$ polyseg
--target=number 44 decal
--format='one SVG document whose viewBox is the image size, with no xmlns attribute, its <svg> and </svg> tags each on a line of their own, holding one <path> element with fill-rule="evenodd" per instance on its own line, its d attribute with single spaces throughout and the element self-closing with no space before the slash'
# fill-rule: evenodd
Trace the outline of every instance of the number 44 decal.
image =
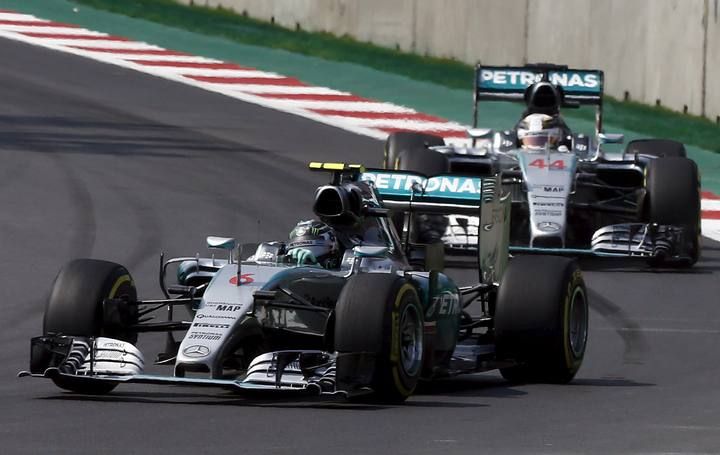
<svg viewBox="0 0 720 455">
<path fill-rule="evenodd" d="M 548 168 L 550 170 L 565 170 L 565 164 L 563 160 L 556 160 L 551 162 L 541 158 L 537 159 L 528 164 L 531 167 L 536 167 L 540 169 L 544 169 Z"/>
</svg>

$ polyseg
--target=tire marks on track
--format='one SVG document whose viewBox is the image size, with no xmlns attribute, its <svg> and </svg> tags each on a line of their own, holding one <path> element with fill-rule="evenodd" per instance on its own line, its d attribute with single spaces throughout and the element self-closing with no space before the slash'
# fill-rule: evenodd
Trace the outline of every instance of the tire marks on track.
<svg viewBox="0 0 720 455">
<path fill-rule="evenodd" d="M 640 329 L 640 324 L 632 319 L 621 307 L 617 305 L 594 289 L 588 287 L 588 294 L 590 307 L 605 318 L 622 341 L 624 346 L 623 361 L 624 364 L 642 365 L 648 348 L 648 343 L 643 333 Z"/>
</svg>

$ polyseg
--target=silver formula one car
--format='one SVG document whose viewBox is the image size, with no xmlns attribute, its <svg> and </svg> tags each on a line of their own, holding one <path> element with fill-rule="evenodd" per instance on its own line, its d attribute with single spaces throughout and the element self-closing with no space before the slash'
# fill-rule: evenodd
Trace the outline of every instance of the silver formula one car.
<svg viewBox="0 0 720 455">
<path fill-rule="evenodd" d="M 458 175 L 480 176 L 501 174 L 504 189 L 512 196 L 511 251 L 642 258 L 654 265 L 662 264 L 688 266 L 696 262 L 700 254 L 700 190 L 698 168 L 687 156 L 683 144 L 669 140 L 647 139 L 631 141 L 622 153 L 606 153 L 605 144 L 622 143 L 622 135 L 602 133 L 603 72 L 596 70 L 577 70 L 555 65 L 532 65 L 525 67 L 477 67 L 473 127 L 469 132 L 470 146 L 446 145 L 441 137 L 407 132 L 394 133 L 387 139 L 384 166 L 390 169 L 414 170 L 430 174 L 448 172 Z M 520 122 L 511 129 L 500 131 L 477 128 L 480 100 L 504 100 L 525 102 L 527 108 Z M 476 218 L 452 216 L 442 238 L 448 247 L 455 250 L 473 248 L 480 227 Z M 571 132 L 560 115 L 560 108 L 571 108 L 588 105 L 596 107 L 596 128 L 593 136 Z"/>
<path fill-rule="evenodd" d="M 334 229 L 358 241 L 345 251 L 339 267 L 330 269 L 293 263 L 282 242 L 260 243 L 252 257 L 244 261 L 232 238 L 208 237 L 208 247 L 228 250 L 228 259 L 189 257 L 161 261 L 160 285 L 165 297 L 159 300 L 138 300 L 131 276 L 124 267 L 110 262 L 86 259 L 71 261 L 57 276 L 45 311 L 43 335 L 32 339 L 30 369 L 20 375 L 50 378 L 61 388 L 80 393 L 106 393 L 125 382 L 220 387 L 244 394 L 369 396 L 384 402 L 400 402 L 411 394 L 419 381 L 498 368 L 508 380 L 567 382 L 576 374 L 584 356 L 588 327 L 588 304 L 582 276 L 574 261 L 559 257 L 534 256 L 508 260 L 507 246 L 509 199 L 501 195 L 498 177 L 423 176 L 415 173 L 380 170 L 366 171 L 360 167 L 313 162 L 311 168 L 332 172 L 332 182 L 316 190 L 314 213 Z M 442 214 L 455 213 L 479 216 L 483 231 L 476 246 L 479 281 L 473 286 L 460 287 L 443 272 L 443 244 L 421 245 L 406 241 L 412 234 L 412 218 L 417 210 Z M 146 358 L 135 345 L 139 333 L 167 331 L 168 341 L 155 362 L 170 369 L 163 375 L 145 373 Z M 407 213 L 405 240 L 401 241 L 386 215 L 389 208 Z M 177 267 L 178 284 L 167 285 L 166 274 Z M 173 308 L 186 307 L 189 318 L 173 318 Z M 167 320 L 151 320 L 152 312 L 167 310 Z"/>
</svg>

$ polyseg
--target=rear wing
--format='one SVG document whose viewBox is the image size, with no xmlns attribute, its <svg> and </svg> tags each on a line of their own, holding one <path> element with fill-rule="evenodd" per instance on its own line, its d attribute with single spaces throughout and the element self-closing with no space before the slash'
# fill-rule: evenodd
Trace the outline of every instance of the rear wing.
<svg viewBox="0 0 720 455">
<path fill-rule="evenodd" d="M 385 170 L 368 170 L 360 174 L 360 179 L 370 182 L 382 199 L 383 206 L 405 212 L 402 235 L 405 242 L 412 237 L 410 233 L 414 225 L 412 218 L 415 213 L 462 214 L 478 218 L 477 231 L 477 268 L 480 283 L 491 283 L 499 281 L 507 265 L 508 258 L 510 215 L 511 202 L 509 194 L 503 194 L 499 176 L 485 178 L 454 175 L 425 176 L 421 174 L 403 171 Z"/>
<path fill-rule="evenodd" d="M 505 66 L 476 66 L 474 82 L 474 99 L 473 126 L 477 129 L 478 113 L 478 104 L 480 100 L 524 101 L 525 89 L 536 82 L 547 81 L 562 88 L 564 96 L 565 106 L 590 105 L 596 106 L 596 135 L 602 132 L 602 110 L 604 83 L 604 74 L 602 70 L 586 69 L 572 69 L 562 65 L 538 64 L 521 67 Z"/>
<path fill-rule="evenodd" d="M 450 175 L 440 175 L 428 177 L 418 173 L 403 171 L 373 169 L 360 173 L 360 180 L 371 182 L 386 208 L 427 213 L 460 214 L 479 216 L 484 198 L 488 202 L 493 201 L 496 195 L 496 179 Z"/>
</svg>

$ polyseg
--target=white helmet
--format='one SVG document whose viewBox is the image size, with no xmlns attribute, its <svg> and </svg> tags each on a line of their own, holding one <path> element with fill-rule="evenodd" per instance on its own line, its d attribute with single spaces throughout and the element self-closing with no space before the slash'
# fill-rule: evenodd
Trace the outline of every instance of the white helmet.
<svg viewBox="0 0 720 455">
<path fill-rule="evenodd" d="M 521 120 L 517 127 L 517 134 L 519 143 L 522 148 L 534 150 L 544 150 L 546 147 L 551 148 L 557 148 L 563 138 L 563 130 L 557 118 L 546 114 L 530 114 Z"/>
</svg>

